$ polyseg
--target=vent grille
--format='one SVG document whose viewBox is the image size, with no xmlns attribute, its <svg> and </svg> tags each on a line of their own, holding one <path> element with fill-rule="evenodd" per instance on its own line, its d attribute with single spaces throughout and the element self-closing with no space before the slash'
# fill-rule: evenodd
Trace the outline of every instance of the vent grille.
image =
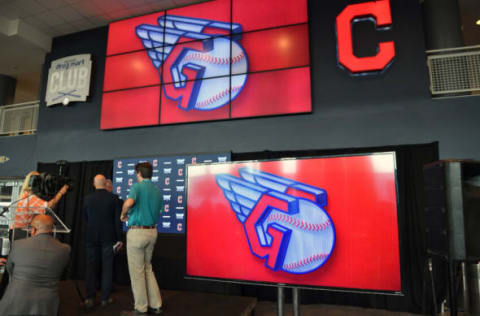
<svg viewBox="0 0 480 316">
<path fill-rule="evenodd" d="M 37 128 L 38 114 L 39 105 L 38 101 L 36 102 L 24 103 L 20 104 L 4 106 L 0 107 L 0 136 L 12 136 L 26 134 L 31 134 L 35 132 Z"/>
<path fill-rule="evenodd" d="M 430 89 L 431 93 L 434 97 L 451 96 L 459 96 L 476 94 L 480 94 L 480 46 L 465 47 L 441 50 L 427 51 L 427 62 L 429 70 L 430 80 Z"/>
</svg>

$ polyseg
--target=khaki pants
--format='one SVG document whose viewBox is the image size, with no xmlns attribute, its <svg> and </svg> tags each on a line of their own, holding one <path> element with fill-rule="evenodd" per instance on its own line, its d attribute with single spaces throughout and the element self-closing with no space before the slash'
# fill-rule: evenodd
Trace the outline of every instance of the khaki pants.
<svg viewBox="0 0 480 316">
<path fill-rule="evenodd" d="M 155 276 L 153 272 L 151 263 L 152 255 L 157 238 L 157 231 L 154 227 L 153 229 L 130 229 L 127 233 L 127 251 L 128 265 L 135 305 L 135 310 L 142 312 L 146 312 L 149 306 L 152 308 L 160 308 L 162 305 L 162 301 L 159 288 Z"/>
</svg>

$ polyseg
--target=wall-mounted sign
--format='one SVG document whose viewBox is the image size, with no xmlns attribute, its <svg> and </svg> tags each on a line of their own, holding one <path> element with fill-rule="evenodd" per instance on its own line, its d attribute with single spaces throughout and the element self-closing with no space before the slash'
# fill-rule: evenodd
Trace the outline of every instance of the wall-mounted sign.
<svg viewBox="0 0 480 316">
<path fill-rule="evenodd" d="M 69 102 L 76 101 L 85 101 L 89 93 L 92 63 L 91 58 L 91 54 L 80 54 L 66 57 L 52 61 L 51 66 L 49 70 L 47 87 L 45 101 L 47 106 L 62 103 L 66 106 Z"/>
<path fill-rule="evenodd" d="M 170 124 L 311 112 L 310 66 L 307 0 L 261 0 L 215 0 L 111 23 L 109 27 L 101 116 L 101 129 L 112 129 L 139 126 Z"/>
<path fill-rule="evenodd" d="M 392 25 L 392 17 L 390 5 L 390 0 L 378 0 L 368 2 L 352 4 L 348 5 L 336 18 L 338 61 L 340 66 L 346 68 L 351 74 L 355 75 L 376 72 L 381 72 L 389 66 L 395 57 L 395 45 L 393 41 L 383 42 L 379 42 L 375 56 L 358 57 L 354 55 L 352 29 L 356 23 L 366 20 L 372 21 L 378 30 L 388 30 Z"/>
</svg>

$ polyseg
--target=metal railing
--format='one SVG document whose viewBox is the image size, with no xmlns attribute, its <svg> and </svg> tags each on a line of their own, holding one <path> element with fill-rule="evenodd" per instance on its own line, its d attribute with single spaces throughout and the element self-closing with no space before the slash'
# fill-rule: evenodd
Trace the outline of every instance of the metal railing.
<svg viewBox="0 0 480 316">
<path fill-rule="evenodd" d="M 0 136 L 14 136 L 28 134 L 32 134 L 36 132 L 37 128 L 39 104 L 39 100 L 25 103 L 0 106 Z"/>
<path fill-rule="evenodd" d="M 460 96 L 480 94 L 480 45 L 478 46 L 470 46 L 446 49 L 432 50 L 427 51 L 427 64 L 429 69 L 430 83 L 430 89 L 432 96 L 437 97 Z"/>
</svg>

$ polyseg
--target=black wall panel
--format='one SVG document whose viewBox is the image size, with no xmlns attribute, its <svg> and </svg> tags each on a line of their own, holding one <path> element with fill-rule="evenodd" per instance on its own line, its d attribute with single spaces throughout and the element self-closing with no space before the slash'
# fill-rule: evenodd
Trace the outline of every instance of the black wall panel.
<svg viewBox="0 0 480 316">
<path fill-rule="evenodd" d="M 396 58 L 389 68 L 380 74 L 365 76 L 352 76 L 337 65 L 335 17 L 352 1 L 309 1 L 309 17 L 313 114 L 246 119 L 103 131 L 99 130 L 104 67 L 107 35 L 107 27 L 82 32 L 53 39 L 51 53 L 46 56 L 40 97 L 44 100 L 48 69 L 52 60 L 74 54 L 92 53 L 93 71 L 91 95 L 85 103 L 74 103 L 66 107 L 59 105 L 47 109 L 42 102 L 37 135 L 30 146 L 33 150 L 28 158 L 34 161 L 55 161 L 61 159 L 72 161 L 112 159 L 116 157 L 183 154 L 198 152 L 250 152 L 266 150 L 299 150 L 315 148 L 344 148 L 423 143 L 439 141 L 441 158 L 480 158 L 480 152 L 475 135 L 480 135 L 478 120 L 480 114 L 479 97 L 432 100 L 428 91 L 428 82 L 420 6 L 417 0 L 391 0 L 393 28 L 380 32 L 375 30 L 372 23 L 366 22 L 356 25 L 354 29 L 355 52 L 362 56 L 371 53 L 373 44 L 379 41 L 395 40 Z M 15 158 L 4 164 L 0 164 L 0 175 L 22 175 L 36 164 Z M 14 145 L 18 137 L 0 140 L 0 155 L 15 157 L 21 149 Z"/>
</svg>

